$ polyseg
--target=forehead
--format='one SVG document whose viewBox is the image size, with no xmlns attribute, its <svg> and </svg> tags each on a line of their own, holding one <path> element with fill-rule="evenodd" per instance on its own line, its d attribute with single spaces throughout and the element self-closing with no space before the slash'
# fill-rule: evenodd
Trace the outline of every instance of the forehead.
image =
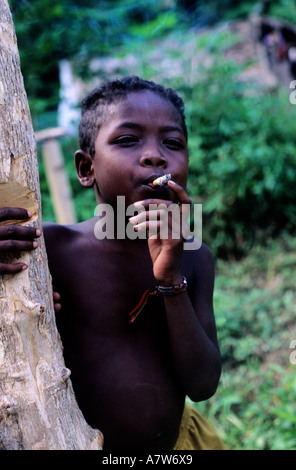
<svg viewBox="0 0 296 470">
<path fill-rule="evenodd" d="M 116 125 L 119 121 L 132 119 L 144 124 L 153 122 L 162 126 L 172 124 L 178 125 L 182 130 L 182 120 L 177 110 L 169 100 L 154 92 L 149 90 L 142 90 L 144 91 L 132 92 L 125 97 L 119 99 L 121 100 L 109 104 L 106 110 L 105 117 L 102 127 L 112 125 Z"/>
</svg>

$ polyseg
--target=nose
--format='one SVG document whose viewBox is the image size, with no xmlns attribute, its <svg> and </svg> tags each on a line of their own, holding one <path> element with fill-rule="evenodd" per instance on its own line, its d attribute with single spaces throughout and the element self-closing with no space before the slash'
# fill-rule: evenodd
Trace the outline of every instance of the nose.
<svg viewBox="0 0 296 470">
<path fill-rule="evenodd" d="M 143 166 L 147 166 L 160 167 L 166 168 L 167 164 L 167 159 L 162 156 L 156 153 L 157 152 L 153 153 L 145 152 L 142 156 L 140 160 L 140 164 Z"/>
</svg>

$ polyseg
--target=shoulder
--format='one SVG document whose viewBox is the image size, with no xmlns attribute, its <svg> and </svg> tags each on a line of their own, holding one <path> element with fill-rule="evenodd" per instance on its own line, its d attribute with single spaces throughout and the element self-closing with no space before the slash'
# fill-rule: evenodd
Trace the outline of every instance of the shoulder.
<svg viewBox="0 0 296 470">
<path fill-rule="evenodd" d="M 215 263 L 214 258 L 209 248 L 205 243 L 200 243 L 198 249 L 192 245 L 191 246 L 192 249 L 185 249 L 183 253 L 183 259 L 184 273 L 186 273 L 191 284 L 195 286 L 196 289 L 204 288 L 210 292 L 212 291 L 214 285 L 215 275 Z"/>
<path fill-rule="evenodd" d="M 94 238 L 94 222 L 92 219 L 87 221 L 71 225 L 61 225 L 54 223 L 44 223 L 43 226 L 44 236 L 47 250 L 51 250 L 53 248 L 60 251 L 65 249 L 66 246 L 68 251 L 72 248 L 78 249 L 83 247 L 84 245 L 88 246 L 91 239 Z"/>
<path fill-rule="evenodd" d="M 54 223 L 49 223 L 47 222 L 43 224 L 44 237 L 45 239 L 46 245 L 49 245 L 53 243 L 61 243 L 62 241 L 70 236 L 73 236 L 75 232 L 73 229 L 74 226 L 67 226 L 61 225 Z"/>
<path fill-rule="evenodd" d="M 214 258 L 209 248 L 206 244 L 195 239 L 185 242 L 184 247 L 184 257 L 187 263 L 196 268 L 201 267 L 205 268 L 206 266 L 210 269 L 214 269 Z"/>
<path fill-rule="evenodd" d="M 79 223 L 70 225 L 62 225 L 55 223 L 49 222 L 45 222 L 43 225 L 44 234 L 45 238 L 49 240 L 56 237 L 61 238 L 76 237 L 85 235 L 92 230 L 93 224 L 92 220 Z"/>
<path fill-rule="evenodd" d="M 43 224 L 44 237 L 47 250 L 50 251 L 54 250 L 59 251 L 65 250 L 65 246 L 67 246 L 67 251 L 73 244 L 77 244 L 77 241 L 82 239 L 84 232 L 83 227 L 81 227 L 82 224 L 65 225 L 61 225 L 54 223 L 47 223 L 49 222 Z"/>
<path fill-rule="evenodd" d="M 87 249 L 88 245 L 86 224 L 61 225 L 54 223 L 44 223 L 43 230 L 46 249 L 50 271 L 55 281 L 63 279 L 63 283 L 70 270 L 77 268 L 77 264 L 81 259 Z"/>
</svg>

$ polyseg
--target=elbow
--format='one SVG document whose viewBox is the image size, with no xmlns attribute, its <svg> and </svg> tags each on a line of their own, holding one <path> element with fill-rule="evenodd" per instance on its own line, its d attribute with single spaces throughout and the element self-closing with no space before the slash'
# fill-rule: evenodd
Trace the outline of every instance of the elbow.
<svg viewBox="0 0 296 470">
<path fill-rule="evenodd" d="M 216 370 L 209 374 L 205 374 L 202 378 L 199 373 L 194 382 L 188 388 L 186 393 L 192 402 L 199 402 L 204 401 L 209 399 L 216 393 L 218 386 L 221 374 L 221 366 L 215 369 Z"/>
<path fill-rule="evenodd" d="M 208 386 L 204 386 L 200 385 L 196 388 L 191 390 L 187 393 L 188 396 L 192 402 L 198 402 L 205 401 L 211 398 L 216 392 L 218 385 L 217 383 L 216 385 L 212 386 L 206 385 Z"/>
</svg>

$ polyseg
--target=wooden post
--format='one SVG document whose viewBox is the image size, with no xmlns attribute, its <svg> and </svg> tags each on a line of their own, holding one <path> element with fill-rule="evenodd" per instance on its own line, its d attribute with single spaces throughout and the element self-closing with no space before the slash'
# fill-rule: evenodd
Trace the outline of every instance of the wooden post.
<svg viewBox="0 0 296 470">
<path fill-rule="evenodd" d="M 46 173 L 49 185 L 57 222 L 64 225 L 76 223 L 75 209 L 73 204 L 70 186 L 64 166 L 63 157 L 58 139 L 64 136 L 64 131 L 60 128 L 50 128 L 35 133 L 36 140 L 42 144 L 42 156 L 44 161 Z"/>
<path fill-rule="evenodd" d="M 98 450 L 102 448 L 102 434 L 87 424 L 77 404 L 70 379 L 70 372 L 65 366 L 60 339 L 56 328 L 51 283 L 44 241 L 42 235 L 39 239 L 39 247 L 31 252 L 21 253 L 16 257 L 28 266 L 27 270 L 18 274 L 0 276 L 0 449 L 5 450 L 58 450 L 91 449 Z M 41 228 L 40 194 L 36 145 L 28 104 L 20 68 L 20 63 L 13 22 L 7 0 L 0 0 L 0 169 L 1 205 L 15 205 L 15 195 L 17 199 L 17 205 L 30 207 L 33 215 L 29 222 L 32 226 Z"/>
</svg>

